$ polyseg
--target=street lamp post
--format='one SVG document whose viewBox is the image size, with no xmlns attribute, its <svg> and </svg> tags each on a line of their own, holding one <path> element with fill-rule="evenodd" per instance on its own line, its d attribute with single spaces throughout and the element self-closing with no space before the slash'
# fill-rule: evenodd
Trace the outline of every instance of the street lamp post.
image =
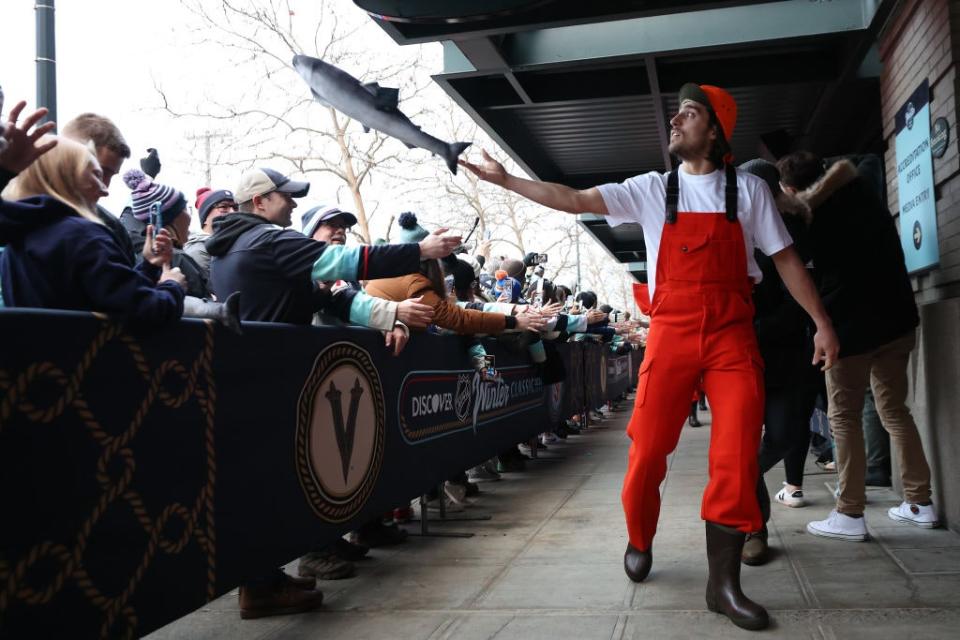
<svg viewBox="0 0 960 640">
<path fill-rule="evenodd" d="M 45 120 L 57 120 L 56 72 L 55 23 L 55 0 L 39 0 L 35 3 L 36 41 L 36 61 L 37 107 L 47 107 L 48 114 Z"/>
</svg>

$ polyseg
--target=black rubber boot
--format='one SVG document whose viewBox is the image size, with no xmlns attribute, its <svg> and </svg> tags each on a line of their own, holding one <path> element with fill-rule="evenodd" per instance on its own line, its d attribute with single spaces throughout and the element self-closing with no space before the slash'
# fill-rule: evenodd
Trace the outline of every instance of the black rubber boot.
<svg viewBox="0 0 960 640">
<path fill-rule="evenodd" d="M 701 423 L 699 422 L 697 413 L 698 409 L 698 404 L 695 400 L 691 405 L 691 409 L 689 418 L 688 422 L 691 427 L 700 427 Z"/>
<path fill-rule="evenodd" d="M 702 411 L 707 411 L 708 407 L 707 409 L 706 399 L 705 395 L 701 395 L 700 399 L 699 400 L 699 409 Z"/>
<path fill-rule="evenodd" d="M 706 593 L 706 601 L 708 610 L 725 615 L 738 627 L 749 630 L 760 630 L 769 626 L 769 618 L 765 609 L 745 596 L 741 590 L 740 579 L 741 559 L 745 535 L 737 530 L 706 521 L 706 539 L 709 568 L 709 575 Z"/>
<path fill-rule="evenodd" d="M 630 579 L 635 582 L 642 582 L 649 574 L 652 564 L 652 555 L 651 550 L 642 551 L 637 549 L 628 543 L 624 556 L 624 568 L 625 572 Z"/>
</svg>

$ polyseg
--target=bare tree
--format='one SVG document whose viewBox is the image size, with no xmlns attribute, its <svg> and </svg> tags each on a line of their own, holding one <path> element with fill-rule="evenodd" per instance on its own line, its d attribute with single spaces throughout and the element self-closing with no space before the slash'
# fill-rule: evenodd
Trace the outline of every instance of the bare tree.
<svg viewBox="0 0 960 640">
<path fill-rule="evenodd" d="M 194 47 L 220 46 L 230 54 L 237 77 L 246 78 L 244 91 L 228 100 L 208 96 L 190 105 L 190 99 L 157 84 L 162 109 L 173 118 L 194 120 L 204 128 L 230 131 L 215 160 L 220 165 L 244 168 L 260 163 L 284 163 L 284 170 L 332 178 L 336 194 L 345 190 L 359 221 L 353 233 L 363 242 L 373 241 L 371 225 L 378 209 L 364 199 L 364 188 L 374 172 L 394 166 L 406 151 L 398 142 L 377 131 L 361 132 L 358 124 L 332 108 L 316 104 L 289 62 L 296 53 L 310 55 L 344 68 L 359 78 L 400 85 L 404 99 L 416 108 L 416 97 L 430 84 L 419 47 L 398 48 L 398 54 L 377 67 L 376 77 L 372 77 L 370 56 L 365 54 L 368 39 L 382 35 L 363 12 L 344 9 L 344 3 L 320 0 L 311 5 L 311 13 L 298 15 L 288 0 L 180 0 L 196 18 L 199 26 L 194 29 Z M 406 114 L 415 120 L 421 112 L 405 108 Z"/>
<path fill-rule="evenodd" d="M 359 123 L 314 101 L 291 65 L 293 55 L 304 54 L 324 59 L 362 80 L 400 87 L 403 112 L 441 138 L 474 141 L 473 153 L 484 147 L 502 159 L 510 172 L 520 172 L 492 140 L 429 79 L 440 63 L 440 49 L 435 45 L 396 47 L 368 16 L 343 0 L 321 0 L 293 5 L 290 0 L 179 0 L 194 18 L 190 37 L 200 65 L 205 53 L 229 60 L 232 83 L 216 83 L 216 96 L 170 82 L 155 82 L 160 109 L 170 117 L 196 126 L 195 139 L 204 146 L 193 153 L 202 173 L 220 167 L 243 169 L 260 163 L 308 176 L 314 185 L 311 197 L 348 201 L 359 220 L 353 234 L 361 243 L 390 237 L 395 216 L 406 210 L 417 211 L 425 223 L 467 231 L 479 217 L 476 240 L 479 250 L 519 258 L 529 251 L 548 254 L 547 277 L 571 281 L 570 272 L 575 266 L 574 221 L 462 172 L 452 179 L 443 163 L 432 160 L 424 150 L 407 150 L 401 143 L 375 131 L 363 132 Z M 599 264 L 593 286 L 605 286 L 629 278 L 604 255 L 589 257 Z M 371 55 L 378 41 L 390 47 L 390 56 Z M 225 135 L 211 138 L 211 130 Z"/>
</svg>

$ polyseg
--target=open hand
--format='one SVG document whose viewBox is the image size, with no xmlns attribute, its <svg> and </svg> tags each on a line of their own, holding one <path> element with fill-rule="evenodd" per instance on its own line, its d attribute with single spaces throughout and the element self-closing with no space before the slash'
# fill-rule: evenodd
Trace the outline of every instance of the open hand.
<svg viewBox="0 0 960 640">
<path fill-rule="evenodd" d="M 543 329 L 547 321 L 535 311 L 534 313 L 522 313 L 515 316 L 517 321 L 517 328 L 521 330 L 528 330 L 537 332 Z"/>
<path fill-rule="evenodd" d="M 458 160 L 458 164 L 468 170 L 482 180 L 501 186 L 505 184 L 508 176 L 502 164 L 495 160 L 484 150 L 482 150 L 482 161 L 478 164 L 474 164 L 462 159 Z"/>
<path fill-rule="evenodd" d="M 445 257 L 451 254 L 461 243 L 461 236 L 442 236 L 450 229 L 446 228 L 440 228 L 430 234 L 419 243 L 421 259 L 437 259 Z"/>
<path fill-rule="evenodd" d="M 541 315 L 547 318 L 551 318 L 556 316 L 560 312 L 562 308 L 562 303 L 554 302 L 549 304 L 542 306 L 540 310 Z"/>
<path fill-rule="evenodd" d="M 46 108 L 39 109 L 27 116 L 22 123 L 17 124 L 20 115 L 26 105 L 26 101 L 20 101 L 12 108 L 4 125 L 2 135 L 6 145 L 0 156 L 0 167 L 15 174 L 19 173 L 31 165 L 34 161 L 58 144 L 55 138 L 40 144 L 36 144 L 40 138 L 54 129 L 56 125 L 52 122 L 45 123 L 30 132 L 31 128 L 49 112 Z"/>
<path fill-rule="evenodd" d="M 607 314 L 596 310 L 589 310 L 587 313 L 587 320 L 588 324 L 595 324 L 603 321 L 607 318 Z"/>
<path fill-rule="evenodd" d="M 424 328 L 432 322 L 434 315 L 434 311 L 433 307 L 422 303 L 423 296 L 418 297 L 405 300 L 398 304 L 397 315 L 397 319 L 409 327 L 418 328 Z"/>
</svg>

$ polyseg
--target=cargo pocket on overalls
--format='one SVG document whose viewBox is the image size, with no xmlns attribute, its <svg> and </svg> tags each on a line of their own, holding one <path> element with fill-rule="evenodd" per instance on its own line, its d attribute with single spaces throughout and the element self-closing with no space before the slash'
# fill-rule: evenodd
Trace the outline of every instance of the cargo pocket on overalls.
<svg viewBox="0 0 960 640">
<path fill-rule="evenodd" d="M 754 389 L 757 398 L 763 401 L 765 397 L 765 384 L 764 379 L 765 364 L 759 353 L 752 353 L 749 357 L 749 361 L 754 380 Z"/>
<path fill-rule="evenodd" d="M 638 383 L 635 403 L 637 407 L 644 407 L 653 361 L 653 358 L 646 358 L 641 362 L 638 378 Z"/>
</svg>

